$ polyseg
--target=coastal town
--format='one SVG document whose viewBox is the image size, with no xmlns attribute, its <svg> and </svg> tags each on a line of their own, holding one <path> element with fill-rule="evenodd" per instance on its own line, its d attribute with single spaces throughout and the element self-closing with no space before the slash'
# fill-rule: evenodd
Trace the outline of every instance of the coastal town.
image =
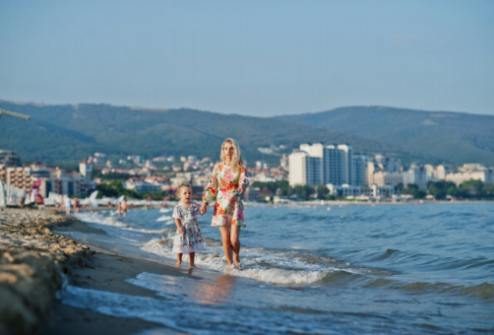
<svg viewBox="0 0 494 335">
<path fill-rule="evenodd" d="M 380 153 L 370 154 L 354 153 L 350 144 L 339 144 L 305 143 L 290 152 L 278 153 L 278 148 L 261 148 L 257 150 L 277 154 L 279 159 L 278 165 L 259 160 L 247 163 L 250 185 L 246 197 L 248 201 L 281 203 L 295 201 L 320 200 L 375 201 L 405 201 L 414 199 L 451 200 L 466 198 L 486 199 L 493 198 L 494 168 L 475 163 L 458 165 L 446 164 L 424 164 L 416 163 L 404 164 L 401 160 Z M 3 205 L 22 206 L 33 204 L 63 205 L 65 199 L 83 199 L 98 191 L 98 195 L 117 198 L 123 196 L 133 199 L 161 200 L 173 199 L 176 188 L 183 183 L 188 183 L 200 193 L 207 182 L 215 161 L 209 157 L 163 155 L 154 157 L 144 157 L 140 155 L 120 155 L 97 152 L 79 162 L 77 168 L 63 168 L 42 163 L 23 162 L 21 157 L 13 151 L 0 150 L 0 190 L 3 194 Z"/>
<path fill-rule="evenodd" d="M 370 334 L 494 334 L 494 122 L 493 1 L 182 1 L 26 1 L 3 1 L 1 7 L 0 102 L 0 335 L 45 335 L 270 334 Z"/>
</svg>

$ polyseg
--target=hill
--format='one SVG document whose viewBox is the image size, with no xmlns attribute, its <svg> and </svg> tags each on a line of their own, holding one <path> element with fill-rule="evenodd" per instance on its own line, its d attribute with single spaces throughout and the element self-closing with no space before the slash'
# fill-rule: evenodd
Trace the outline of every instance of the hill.
<svg viewBox="0 0 494 335">
<path fill-rule="evenodd" d="M 494 164 L 494 116 L 449 112 L 434 112 L 399 108 L 376 106 L 356 106 L 354 107 L 343 107 L 323 112 L 276 117 L 275 119 L 293 124 L 300 124 L 330 131 L 337 131 L 350 135 L 362 137 L 379 143 L 386 147 L 393 146 L 400 152 L 405 152 L 413 157 L 420 157 L 430 162 L 450 162 L 454 163 L 479 162 L 490 165 Z"/>
<path fill-rule="evenodd" d="M 378 106 L 358 107 L 344 107 L 324 112 L 265 118 L 221 114 L 184 108 L 163 110 L 116 106 L 105 104 L 49 105 L 17 103 L 0 100 L 0 108 L 31 115 L 32 119 L 27 122 L 7 117 L 0 118 L 0 148 L 15 150 L 26 161 L 38 160 L 53 163 L 76 162 L 96 151 L 120 154 L 140 154 L 148 157 L 161 154 L 209 156 L 214 158 L 218 157 L 220 144 L 225 137 L 234 137 L 241 143 L 243 155 L 247 160 L 264 159 L 273 161 L 279 158 L 261 153 L 257 148 L 283 144 L 290 150 L 305 142 L 350 143 L 357 152 L 382 152 L 400 157 L 406 161 L 414 160 L 426 162 L 449 162 L 453 163 L 476 162 L 494 165 L 494 117 L 489 116 L 447 112 L 434 112 Z"/>
<path fill-rule="evenodd" d="M 123 154 L 140 154 L 147 156 L 166 154 L 182 155 L 187 154 L 215 157 L 219 155 L 219 146 L 225 137 L 234 137 L 241 143 L 244 157 L 248 160 L 264 158 L 273 160 L 279 158 L 262 154 L 257 148 L 265 146 L 284 144 L 291 148 L 304 141 L 346 142 L 351 143 L 359 150 L 368 150 L 379 151 L 384 149 L 378 143 L 339 132 L 286 122 L 272 118 L 260 118 L 237 115 L 227 115 L 189 109 L 154 110 L 115 106 L 104 104 L 53 105 L 19 104 L 0 100 L 0 108 L 31 115 L 32 119 L 28 122 L 6 117 L 0 118 L 0 148 L 17 151 L 23 159 L 56 162 L 75 162 L 96 151 Z"/>
</svg>

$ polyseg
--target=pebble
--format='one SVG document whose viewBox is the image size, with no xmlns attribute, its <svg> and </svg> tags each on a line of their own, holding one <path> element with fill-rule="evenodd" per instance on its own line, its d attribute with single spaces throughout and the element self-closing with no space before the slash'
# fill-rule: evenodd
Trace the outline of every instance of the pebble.
<svg viewBox="0 0 494 335">
<path fill-rule="evenodd" d="M 29 334 L 36 333 L 49 314 L 54 301 L 56 292 L 62 283 L 62 272 L 79 263 L 84 263 L 85 259 L 91 255 L 89 247 L 74 241 L 64 236 L 53 233 L 49 227 L 69 224 L 74 219 L 59 215 L 50 210 L 18 209 L 8 209 L 0 210 L 0 334 Z"/>
</svg>

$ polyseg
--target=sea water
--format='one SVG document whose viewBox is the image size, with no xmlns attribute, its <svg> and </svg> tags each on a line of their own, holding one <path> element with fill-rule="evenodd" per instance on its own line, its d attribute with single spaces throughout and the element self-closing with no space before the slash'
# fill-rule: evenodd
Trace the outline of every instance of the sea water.
<svg viewBox="0 0 494 335">
<path fill-rule="evenodd" d="M 155 297 L 141 297 L 89 289 L 68 285 L 61 294 L 63 303 L 121 317 L 135 317 L 153 321 L 180 332 L 201 333 L 232 333 L 395 334 L 494 333 L 494 204 L 489 203 L 290 206 L 263 206 L 250 204 L 246 208 L 246 228 L 241 231 L 241 259 L 243 270 L 226 271 L 217 229 L 210 226 L 210 213 L 201 218 L 200 224 L 207 246 L 207 251 L 196 256 L 198 268 L 189 276 L 177 277 L 144 272 L 127 279 L 129 283 L 154 291 Z M 123 218 L 108 212 L 83 213 L 78 216 L 100 232 L 71 232 L 74 238 L 129 256 L 149 259 L 166 264 L 174 264 L 175 255 L 171 251 L 175 229 L 170 210 L 132 210 Z"/>
</svg>

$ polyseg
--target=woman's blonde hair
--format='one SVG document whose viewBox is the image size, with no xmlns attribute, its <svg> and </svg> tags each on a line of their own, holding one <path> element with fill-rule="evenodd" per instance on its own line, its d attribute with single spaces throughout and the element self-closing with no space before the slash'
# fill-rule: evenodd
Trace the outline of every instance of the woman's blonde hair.
<svg viewBox="0 0 494 335">
<path fill-rule="evenodd" d="M 232 165 L 234 169 L 238 169 L 243 163 L 241 158 L 241 154 L 239 146 L 237 142 L 232 138 L 226 138 L 223 142 L 220 149 L 220 158 L 223 163 L 225 160 L 225 154 L 223 149 L 226 143 L 230 143 L 233 147 L 234 149 L 234 153 L 232 157 Z"/>
</svg>

